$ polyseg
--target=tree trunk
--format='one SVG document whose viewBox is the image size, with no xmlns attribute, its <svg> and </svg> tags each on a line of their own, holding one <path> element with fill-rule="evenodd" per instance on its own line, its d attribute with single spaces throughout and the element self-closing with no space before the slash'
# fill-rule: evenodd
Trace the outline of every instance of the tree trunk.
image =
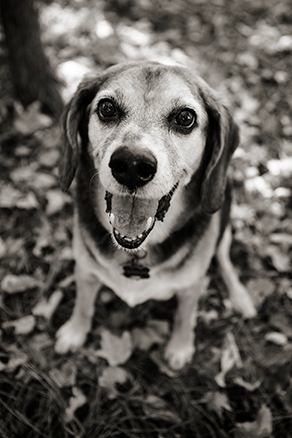
<svg viewBox="0 0 292 438">
<path fill-rule="evenodd" d="M 59 117 L 63 107 L 62 99 L 58 90 L 59 83 L 50 66 L 42 47 L 40 35 L 40 28 L 37 11 L 34 6 L 34 0 L 0 0 L 0 8 L 8 53 L 9 64 L 13 83 L 17 97 L 25 107 L 37 100 L 41 102 L 43 111 L 57 118 Z"/>
</svg>

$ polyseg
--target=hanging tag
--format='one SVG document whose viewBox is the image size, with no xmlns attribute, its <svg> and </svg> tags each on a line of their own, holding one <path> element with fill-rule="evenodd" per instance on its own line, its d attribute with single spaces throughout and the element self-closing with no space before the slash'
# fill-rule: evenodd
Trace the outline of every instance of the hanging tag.
<svg viewBox="0 0 292 438">
<path fill-rule="evenodd" d="M 145 266 L 144 266 L 138 262 L 139 259 L 144 258 L 146 257 L 147 253 L 141 257 L 139 257 L 135 254 L 132 259 L 129 263 L 123 265 L 123 275 L 128 278 L 139 280 L 140 279 L 145 279 L 150 278 L 149 271 L 151 270 Z"/>
<path fill-rule="evenodd" d="M 123 267 L 124 271 L 123 274 L 124 276 L 129 278 L 138 280 L 141 279 L 145 279 L 150 278 L 149 272 L 149 268 L 143 266 L 138 264 L 134 265 L 132 264 L 128 264 L 130 265 L 124 265 Z"/>
</svg>

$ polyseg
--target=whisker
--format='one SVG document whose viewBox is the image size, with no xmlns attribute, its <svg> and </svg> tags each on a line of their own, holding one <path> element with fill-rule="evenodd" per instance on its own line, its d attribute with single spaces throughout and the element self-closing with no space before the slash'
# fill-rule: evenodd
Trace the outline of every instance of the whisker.
<svg viewBox="0 0 292 438">
<path fill-rule="evenodd" d="M 97 170 L 91 178 L 89 184 L 90 190 L 94 179 L 94 178 L 98 176 L 98 172 Z"/>
</svg>

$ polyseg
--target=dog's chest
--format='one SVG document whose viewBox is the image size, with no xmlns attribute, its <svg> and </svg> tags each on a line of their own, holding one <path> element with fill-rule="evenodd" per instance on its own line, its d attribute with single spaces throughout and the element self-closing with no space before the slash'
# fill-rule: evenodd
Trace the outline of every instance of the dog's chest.
<svg viewBox="0 0 292 438">
<path fill-rule="evenodd" d="M 149 257 L 139 258 L 122 253 L 120 257 L 116 257 L 115 262 L 111 261 L 110 265 L 104 268 L 97 266 L 98 275 L 104 284 L 111 288 L 122 300 L 132 307 L 142 303 L 150 299 L 163 300 L 170 299 L 176 290 L 168 279 L 161 271 L 149 264 Z"/>
</svg>

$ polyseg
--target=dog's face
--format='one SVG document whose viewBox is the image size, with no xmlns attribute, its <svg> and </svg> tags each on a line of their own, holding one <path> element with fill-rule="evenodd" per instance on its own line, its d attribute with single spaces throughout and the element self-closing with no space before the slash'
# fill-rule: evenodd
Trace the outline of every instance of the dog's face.
<svg viewBox="0 0 292 438">
<path fill-rule="evenodd" d="M 129 250 L 135 250 L 143 243 L 151 232 L 162 209 L 165 214 L 164 203 L 168 203 L 173 192 L 179 186 L 187 186 L 199 168 L 203 168 L 202 195 L 202 208 L 211 213 L 220 208 L 220 199 L 225 186 L 225 175 L 228 162 L 235 146 L 228 146 L 226 139 L 230 130 L 230 122 L 224 109 L 217 102 L 206 84 L 183 67 L 168 67 L 157 64 L 132 64 L 116 66 L 95 80 L 84 82 L 69 105 L 66 120 L 66 132 L 68 140 L 63 159 L 71 161 L 71 167 L 68 171 L 68 163 L 61 163 L 61 178 L 65 187 L 71 182 L 78 157 L 76 133 L 82 122 L 89 140 L 87 150 L 93 160 L 96 171 L 96 175 L 107 194 L 107 210 L 109 214 L 114 238 L 120 247 Z"/>
<path fill-rule="evenodd" d="M 190 182 L 192 175 L 199 165 L 206 139 L 205 131 L 207 115 L 198 93 L 194 93 L 181 77 L 166 69 L 135 67 L 109 79 L 103 84 L 92 102 L 89 121 L 90 152 L 94 158 L 95 167 L 99 170 L 99 176 L 101 183 L 107 192 L 112 195 L 111 202 L 111 221 L 116 239 L 122 247 L 137 248 L 146 237 L 154 222 L 160 200 L 166 195 L 179 183 L 184 185 Z"/>
</svg>

